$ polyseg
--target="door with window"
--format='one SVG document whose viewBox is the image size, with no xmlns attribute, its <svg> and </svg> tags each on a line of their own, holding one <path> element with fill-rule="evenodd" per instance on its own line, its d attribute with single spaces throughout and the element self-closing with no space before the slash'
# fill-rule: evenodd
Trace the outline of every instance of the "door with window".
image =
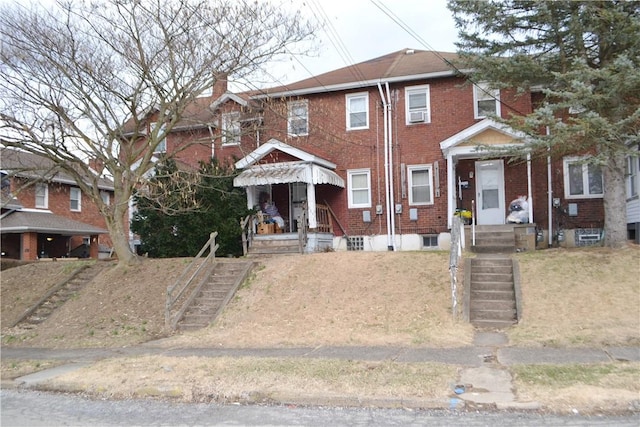
<svg viewBox="0 0 640 427">
<path fill-rule="evenodd" d="M 291 214 L 289 219 L 290 223 L 288 228 L 293 232 L 297 231 L 297 221 L 302 213 L 303 205 L 307 198 L 307 184 L 300 182 L 290 183 L 290 210 Z"/>
<path fill-rule="evenodd" d="M 504 168 L 502 160 L 491 160 L 489 161 L 478 161 L 475 163 L 476 177 L 476 185 L 477 201 L 476 208 L 477 224 L 481 225 L 504 224 L 506 215 L 505 204 L 504 177 Z"/>
</svg>

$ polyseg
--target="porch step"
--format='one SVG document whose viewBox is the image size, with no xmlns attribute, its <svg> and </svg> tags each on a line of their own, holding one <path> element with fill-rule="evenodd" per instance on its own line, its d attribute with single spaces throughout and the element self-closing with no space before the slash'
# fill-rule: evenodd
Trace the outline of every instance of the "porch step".
<svg viewBox="0 0 640 427">
<path fill-rule="evenodd" d="M 503 328 L 513 325 L 517 319 L 517 308 L 514 284 L 513 267 L 513 261 L 509 257 L 497 255 L 480 255 L 476 258 L 472 258 L 470 263 L 471 267 L 468 286 L 469 292 L 469 321 L 478 328 Z"/>
<path fill-rule="evenodd" d="M 218 259 L 216 263 L 211 275 L 207 278 L 200 291 L 177 325 L 178 330 L 193 330 L 205 327 L 216 319 L 231 299 L 240 285 L 244 281 L 255 264 L 253 261 L 239 260 L 228 260 Z"/>
<path fill-rule="evenodd" d="M 285 254 L 296 254 L 300 253 L 298 237 L 297 234 L 290 233 L 288 234 L 277 234 L 265 236 L 255 236 L 248 251 L 248 256 L 259 256 L 276 254 L 280 255 Z"/>
<path fill-rule="evenodd" d="M 516 251 L 516 243 L 513 225 L 506 224 L 504 225 L 486 225 L 476 226 L 475 233 L 475 244 L 472 248 L 473 252 L 478 253 L 511 253 Z"/>
</svg>

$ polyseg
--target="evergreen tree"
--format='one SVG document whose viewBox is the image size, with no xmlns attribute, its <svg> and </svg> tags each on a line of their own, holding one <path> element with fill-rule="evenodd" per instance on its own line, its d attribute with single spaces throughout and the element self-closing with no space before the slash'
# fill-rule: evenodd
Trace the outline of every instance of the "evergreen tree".
<svg viewBox="0 0 640 427">
<path fill-rule="evenodd" d="M 626 245 L 625 176 L 626 156 L 637 156 L 638 151 L 633 149 L 639 144 L 640 115 L 640 1 L 540 1 L 496 0 L 484 1 L 450 0 L 447 5 L 454 15 L 460 38 L 458 47 L 466 65 L 472 69 L 471 81 L 486 82 L 493 88 L 515 88 L 523 95 L 538 87 L 545 96 L 540 106 L 524 117 L 515 115 L 503 121 L 528 135 L 533 143 L 526 149 L 534 155 L 592 154 L 587 161 L 601 168 L 604 182 L 605 244 L 613 248 Z"/>
</svg>

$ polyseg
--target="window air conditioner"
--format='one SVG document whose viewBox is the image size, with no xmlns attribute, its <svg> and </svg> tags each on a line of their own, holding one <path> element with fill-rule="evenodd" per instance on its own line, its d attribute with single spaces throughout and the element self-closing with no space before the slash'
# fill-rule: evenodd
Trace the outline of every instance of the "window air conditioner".
<svg viewBox="0 0 640 427">
<path fill-rule="evenodd" d="M 410 123 L 414 123 L 425 122 L 426 118 L 426 112 L 424 111 L 411 111 L 409 115 L 409 119 Z"/>
</svg>

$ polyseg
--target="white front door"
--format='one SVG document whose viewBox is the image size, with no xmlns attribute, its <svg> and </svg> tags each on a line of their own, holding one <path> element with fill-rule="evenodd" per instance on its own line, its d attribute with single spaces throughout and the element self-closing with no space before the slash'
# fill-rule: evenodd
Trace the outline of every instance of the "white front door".
<svg viewBox="0 0 640 427">
<path fill-rule="evenodd" d="M 504 224 L 506 215 L 505 206 L 504 181 L 504 169 L 502 160 L 491 160 L 489 161 L 478 161 L 475 163 L 476 175 L 476 182 L 477 204 L 476 208 L 477 214 L 477 224 L 481 225 L 500 224 Z"/>
</svg>

